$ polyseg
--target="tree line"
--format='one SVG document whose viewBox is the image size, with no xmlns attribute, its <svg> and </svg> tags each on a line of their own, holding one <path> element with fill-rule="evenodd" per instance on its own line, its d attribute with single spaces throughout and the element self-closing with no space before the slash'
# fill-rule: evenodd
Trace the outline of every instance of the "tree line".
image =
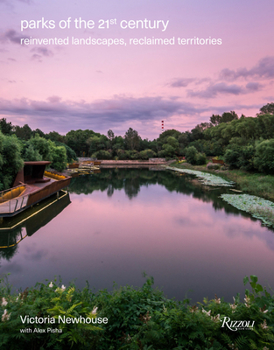
<svg viewBox="0 0 274 350">
<path fill-rule="evenodd" d="M 226 112 L 221 115 L 212 115 L 209 121 L 198 124 L 192 130 L 183 132 L 173 129 L 162 132 L 156 140 L 142 139 L 136 130 L 129 128 L 123 136 L 115 135 L 111 129 L 104 135 L 91 130 L 71 130 L 66 135 L 62 135 L 55 131 L 45 133 L 39 129 L 32 130 L 26 123 L 23 127 L 13 125 L 4 118 L 0 119 L 0 189 L 7 188 L 11 185 L 15 174 L 22 167 L 23 161 L 50 160 L 54 169 L 61 171 L 66 167 L 67 162 L 72 162 L 83 156 L 101 159 L 115 159 L 119 160 L 132 159 L 140 159 L 145 160 L 155 157 L 173 158 L 184 155 L 192 164 L 204 164 L 209 156 L 218 156 L 224 159 L 231 167 L 244 169 L 249 171 L 256 170 L 267 173 L 274 173 L 274 103 L 269 103 L 262 107 L 256 117 L 238 116 L 234 111 Z"/>
</svg>

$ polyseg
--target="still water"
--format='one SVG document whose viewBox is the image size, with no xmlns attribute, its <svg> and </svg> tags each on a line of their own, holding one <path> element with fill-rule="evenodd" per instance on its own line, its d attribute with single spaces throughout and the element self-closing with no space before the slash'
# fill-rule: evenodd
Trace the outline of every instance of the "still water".
<svg viewBox="0 0 274 350">
<path fill-rule="evenodd" d="M 215 293 L 229 301 L 239 291 L 243 297 L 244 287 L 242 281 L 244 276 L 254 274 L 258 276 L 261 284 L 274 286 L 274 277 L 271 271 L 274 264 L 274 233 L 246 214 L 237 210 L 219 198 L 220 194 L 231 190 L 202 186 L 194 176 L 181 176 L 169 171 L 152 171 L 148 169 L 102 169 L 100 173 L 73 178 L 67 195 L 8 235 L 0 231 L 0 246 L 10 244 L 26 236 L 20 243 L 9 249 L 0 248 L 0 274 L 11 273 L 9 280 L 15 289 L 24 288 L 60 275 L 65 286 L 74 279 L 78 287 L 84 287 L 86 279 L 95 290 L 107 288 L 111 290 L 114 280 L 119 285 L 141 286 L 145 280 L 142 275 L 144 271 L 155 279 L 155 285 L 163 289 L 165 295 L 181 300 L 187 295 L 195 302 L 205 297 L 214 298 Z"/>
</svg>

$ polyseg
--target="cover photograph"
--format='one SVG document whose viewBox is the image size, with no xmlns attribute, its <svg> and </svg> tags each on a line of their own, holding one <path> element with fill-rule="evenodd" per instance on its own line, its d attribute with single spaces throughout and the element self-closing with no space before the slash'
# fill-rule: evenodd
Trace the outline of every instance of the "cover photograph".
<svg viewBox="0 0 274 350">
<path fill-rule="evenodd" d="M 274 4 L 272 0 L 255 1 L 141 0 L 0 0 L 0 335 L 0 349 L 171 350 L 274 349 L 274 276 L 272 270 L 274 258 Z"/>
</svg>

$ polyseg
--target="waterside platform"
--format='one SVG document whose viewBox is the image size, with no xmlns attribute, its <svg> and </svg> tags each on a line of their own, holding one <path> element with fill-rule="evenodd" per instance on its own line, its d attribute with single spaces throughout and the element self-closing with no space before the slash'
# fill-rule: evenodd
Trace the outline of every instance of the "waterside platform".
<svg viewBox="0 0 274 350">
<path fill-rule="evenodd" d="M 24 168 L 20 171 L 19 171 L 14 182 L 13 188 L 0 192 L 0 218 L 13 216 L 32 206 L 55 193 L 57 193 L 62 189 L 68 187 L 72 177 L 52 171 L 45 171 L 45 167 L 51 163 L 45 161 L 43 162 L 24 162 Z"/>
</svg>

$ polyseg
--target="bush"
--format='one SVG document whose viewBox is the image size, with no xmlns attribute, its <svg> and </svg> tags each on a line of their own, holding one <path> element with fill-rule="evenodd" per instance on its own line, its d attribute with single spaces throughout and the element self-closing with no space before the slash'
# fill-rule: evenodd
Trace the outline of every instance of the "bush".
<svg viewBox="0 0 274 350">
<path fill-rule="evenodd" d="M 249 171 L 254 169 L 254 164 L 253 164 L 255 149 L 253 145 L 252 144 L 244 146 L 240 146 L 236 144 L 230 144 L 225 153 L 224 158 L 225 163 L 229 164 L 231 169 L 232 168 L 241 168 L 241 169 Z"/>
<path fill-rule="evenodd" d="M 125 152 L 127 159 L 134 160 L 136 160 L 140 158 L 139 152 L 135 150 L 127 150 L 129 151 L 125 151 Z"/>
<path fill-rule="evenodd" d="M 7 189 L 11 187 L 15 179 L 15 177 L 18 171 L 23 168 L 23 160 L 20 153 L 21 151 L 21 144 L 15 135 L 11 136 L 5 136 L 0 130 L 0 190 Z"/>
<path fill-rule="evenodd" d="M 164 144 L 161 151 L 159 151 L 158 156 L 161 157 L 165 158 L 170 157 L 175 157 L 176 155 L 175 148 L 169 144 Z"/>
<path fill-rule="evenodd" d="M 92 154 L 92 158 L 95 158 L 103 160 L 111 159 L 112 155 L 109 151 L 104 150 L 100 150 Z"/>
<path fill-rule="evenodd" d="M 150 158 L 154 158 L 156 155 L 154 151 L 150 149 L 148 149 L 141 151 L 140 154 L 141 159 L 146 160 Z"/>
<path fill-rule="evenodd" d="M 231 146 L 233 147 L 227 149 L 224 155 L 224 162 L 230 165 L 230 168 L 238 168 L 238 161 L 241 154 L 241 151 L 239 146 L 235 145 Z"/>
<path fill-rule="evenodd" d="M 64 146 L 56 146 L 54 144 L 52 148 L 51 146 L 51 151 L 50 155 L 52 163 L 51 162 L 51 167 L 56 170 L 61 172 L 61 171 L 65 169 L 67 165 L 67 161 L 66 150 Z"/>
<path fill-rule="evenodd" d="M 259 170 L 261 172 L 269 173 L 270 174 L 274 174 L 274 139 L 270 139 L 261 142 L 256 145 L 256 148 L 254 160 L 254 164 L 255 168 Z"/>
<path fill-rule="evenodd" d="M 126 160 L 127 158 L 127 156 L 124 150 L 120 149 L 117 150 L 117 155 L 119 160 Z"/>
<path fill-rule="evenodd" d="M 197 149 L 193 146 L 189 146 L 191 147 L 185 148 L 185 157 L 188 163 L 193 164 L 193 165 L 196 164 L 196 158 L 198 153 Z"/>
<path fill-rule="evenodd" d="M 206 155 L 203 153 L 198 152 L 196 148 L 193 146 L 189 146 L 191 147 L 185 148 L 185 157 L 188 163 L 189 163 L 193 165 L 201 165 L 206 164 L 207 160 Z"/>
<path fill-rule="evenodd" d="M 203 153 L 198 153 L 196 157 L 196 164 L 199 165 L 203 165 L 207 163 L 207 159 L 205 154 Z"/>
<path fill-rule="evenodd" d="M 73 284 L 66 288 L 59 283 L 39 283 L 33 288 L 27 289 L 18 295 L 11 294 L 9 285 L 3 285 L 0 289 L 2 300 L 0 307 L 0 313 L 2 317 L 0 324 L 0 348 L 17 350 L 34 349 L 90 349 L 94 350 L 127 349 L 133 350 L 144 349 L 170 350 L 193 349 L 211 349 L 218 350 L 229 349 L 250 350 L 254 349 L 267 350 L 274 349 L 274 297 L 263 287 L 257 283 L 257 276 L 244 277 L 244 284 L 250 283 L 251 291 L 246 290 L 244 303 L 237 294 L 233 304 L 228 303 L 216 296 L 213 300 L 204 299 L 203 303 L 191 306 L 188 299 L 178 302 L 165 298 L 162 292 L 153 288 L 153 278 L 148 278 L 143 287 L 135 289 L 129 286 L 115 289 L 111 292 L 102 290 L 95 294 L 87 286 L 81 291 L 77 290 Z M 103 323 L 96 327 L 85 323 L 51 323 L 46 319 L 50 318 L 58 319 L 59 315 L 70 317 L 75 320 L 81 317 L 93 319 L 107 317 L 109 323 Z M 237 330 L 231 325 L 230 321 L 243 321 L 253 323 L 253 330 Z M 46 321 L 40 324 L 23 324 L 20 317 L 44 317 Z M 35 328 L 45 329 L 45 333 L 34 333 Z M 56 333 L 46 332 L 48 327 L 57 329 Z M 21 332 L 20 329 L 31 329 L 31 332 Z"/>
</svg>

